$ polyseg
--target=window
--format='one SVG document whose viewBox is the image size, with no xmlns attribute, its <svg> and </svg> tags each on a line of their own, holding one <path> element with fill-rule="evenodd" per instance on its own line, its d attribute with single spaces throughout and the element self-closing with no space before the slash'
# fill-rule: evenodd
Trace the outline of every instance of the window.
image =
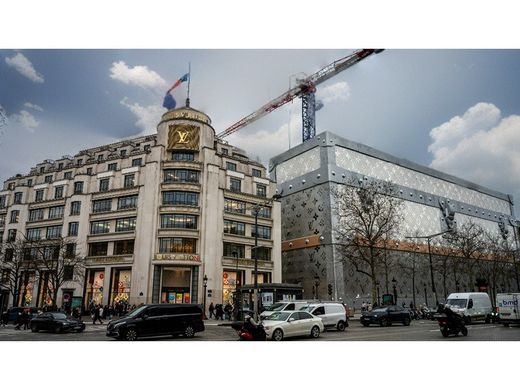
<svg viewBox="0 0 520 390">
<path fill-rule="evenodd" d="M 35 209 L 29 211 L 29 221 L 36 221 L 43 220 L 44 218 L 44 209 Z"/>
<path fill-rule="evenodd" d="M 71 206 L 70 215 L 78 215 L 80 214 L 81 206 L 81 201 L 73 201 L 72 203 L 71 201 Z"/>
<path fill-rule="evenodd" d="M 168 183 L 171 182 L 180 182 L 199 183 L 199 172 L 194 170 L 182 169 L 168 169 L 164 171 L 164 182 Z"/>
<path fill-rule="evenodd" d="M 267 186 L 258 184 L 256 185 L 257 191 L 257 196 L 266 197 L 266 193 L 267 193 L 266 187 Z"/>
<path fill-rule="evenodd" d="M 233 257 L 244 258 L 245 256 L 245 245 L 226 242 L 224 242 L 223 252 L 223 256 L 229 257 Z"/>
<path fill-rule="evenodd" d="M 58 170 L 64 169 L 63 168 L 64 163 L 63 165 L 63 163 L 59 163 L 58 166 Z"/>
<path fill-rule="evenodd" d="M 244 236 L 245 234 L 245 224 L 241 222 L 232 221 L 228 220 L 224 220 L 224 233 L 229 234 L 240 235 Z"/>
<path fill-rule="evenodd" d="M 198 206 L 198 193 L 193 192 L 177 191 L 164 191 L 163 194 L 163 205 L 185 205 Z"/>
<path fill-rule="evenodd" d="M 103 161 L 104 157 L 103 155 L 98 155 L 97 158 L 98 162 L 99 162 Z"/>
<path fill-rule="evenodd" d="M 177 161 L 194 161 L 194 153 L 192 152 L 172 152 L 172 160 Z"/>
<path fill-rule="evenodd" d="M 161 214 L 161 220 L 160 224 L 161 228 L 166 228 L 193 229 L 197 229 L 197 216 L 192 215 L 178 214 Z"/>
<path fill-rule="evenodd" d="M 38 190 L 36 190 L 35 195 L 35 202 L 38 202 L 43 201 L 44 190 L 42 189 Z"/>
<path fill-rule="evenodd" d="M 68 232 L 68 236 L 78 236 L 79 222 L 71 222 L 69 223 Z"/>
<path fill-rule="evenodd" d="M 95 235 L 93 234 L 98 234 L 109 233 L 110 225 L 110 221 L 93 221 L 95 222 L 91 222 L 91 225 L 90 234 Z"/>
<path fill-rule="evenodd" d="M 64 179 L 71 179 L 72 177 L 72 171 L 67 171 L 69 172 L 65 172 L 64 175 Z"/>
<path fill-rule="evenodd" d="M 226 162 L 226 169 L 231 171 L 235 171 L 237 170 L 237 166 L 236 163 L 228 162 Z"/>
<path fill-rule="evenodd" d="M 230 190 L 234 192 L 241 192 L 241 180 L 233 178 L 230 178 Z"/>
<path fill-rule="evenodd" d="M 90 168 L 87 168 L 86 172 L 89 176 L 90 175 L 92 174 L 92 167 L 88 167 Z"/>
<path fill-rule="evenodd" d="M 271 208 L 269 207 L 265 207 L 265 206 L 261 208 L 260 209 L 258 213 L 259 218 L 260 217 L 267 218 L 271 218 Z"/>
<path fill-rule="evenodd" d="M 125 209 L 129 209 L 136 208 L 137 206 L 137 202 L 138 196 L 136 195 L 130 195 L 132 196 L 127 196 L 118 198 L 118 210 Z"/>
<path fill-rule="evenodd" d="M 83 193 L 83 186 L 84 182 L 83 181 L 79 181 L 74 183 L 74 194 L 79 194 Z"/>
<path fill-rule="evenodd" d="M 180 238 L 177 237 L 173 238 L 159 238 L 159 253 L 196 253 L 196 239 L 190 238 Z"/>
<path fill-rule="evenodd" d="M 65 249 L 65 258 L 74 258 L 76 254 L 76 244 L 74 243 L 67 243 Z"/>
<path fill-rule="evenodd" d="M 83 159 L 78 159 L 76 164 L 78 165 L 82 165 L 83 163 Z"/>
<path fill-rule="evenodd" d="M 8 283 L 11 270 L 7 269 L 2 269 L 2 270 L 0 278 L 0 283 Z"/>
<path fill-rule="evenodd" d="M 120 155 L 121 157 L 125 157 L 126 155 L 126 150 L 124 149 L 122 150 L 120 150 Z"/>
<path fill-rule="evenodd" d="M 47 233 L 46 238 L 49 239 L 57 238 L 61 237 L 62 230 L 62 226 L 60 225 L 56 225 L 58 226 L 51 226 L 47 227 Z"/>
<path fill-rule="evenodd" d="M 14 255 L 14 249 L 10 248 L 9 248 L 5 250 L 5 260 L 6 262 L 10 262 L 13 261 Z"/>
<path fill-rule="evenodd" d="M 54 259 L 58 259 L 60 254 L 60 247 L 58 246 L 46 246 L 45 248 L 44 246 L 43 255 L 44 259 L 49 260 Z"/>
<path fill-rule="evenodd" d="M 264 260 L 269 261 L 271 260 L 271 248 L 261 247 L 257 247 L 259 248 L 256 248 L 256 258 L 260 260 Z M 252 249 L 252 253 L 253 257 L 255 255 L 254 250 L 255 252 L 255 249 Z"/>
<path fill-rule="evenodd" d="M 129 174 L 124 176 L 124 188 L 134 187 L 135 183 L 135 175 L 133 174 Z"/>
<path fill-rule="evenodd" d="M 93 201 L 92 206 L 93 204 L 92 211 L 93 213 L 106 212 L 111 211 L 112 203 L 112 199 L 101 199 L 103 200 L 99 200 Z"/>
<path fill-rule="evenodd" d="M 142 158 L 136 158 L 138 159 L 133 159 L 132 162 L 132 167 L 141 166 L 142 166 Z"/>
<path fill-rule="evenodd" d="M 114 255 L 122 255 L 133 254 L 134 252 L 134 240 L 124 240 L 120 241 L 115 241 L 114 244 Z"/>
<path fill-rule="evenodd" d="M 2 214 L 0 214 L 0 228 L 1 228 L 5 225 L 6 215 Z M 1 240 L 3 235 L 3 231 L 0 230 L 0 245 L 2 241 Z"/>
<path fill-rule="evenodd" d="M 7 196 L 3 195 L 1 196 L 0 197 L 0 209 L 2 209 L 6 207 L 6 197 Z"/>
<path fill-rule="evenodd" d="M 22 192 L 16 192 L 14 195 L 14 204 L 21 204 L 22 202 Z"/>
<path fill-rule="evenodd" d="M 16 240 L 17 229 L 9 229 L 8 231 L 7 242 L 11 242 Z"/>
<path fill-rule="evenodd" d="M 64 206 L 54 206 L 56 207 L 51 207 L 49 208 L 49 212 L 48 219 L 62 218 L 64 213 Z"/>
<path fill-rule="evenodd" d="M 252 172 L 252 176 L 255 177 L 259 177 L 259 179 L 262 175 L 262 171 L 261 170 L 255 169 L 253 167 Z"/>
<path fill-rule="evenodd" d="M 27 184 L 28 186 L 32 186 L 33 182 L 33 179 L 28 179 Z"/>
<path fill-rule="evenodd" d="M 271 227 L 263 226 L 259 225 L 257 226 L 258 232 L 258 238 L 266 239 L 270 239 L 271 237 Z M 255 227 L 253 224 L 251 235 L 251 237 L 255 237 Z"/>
<path fill-rule="evenodd" d="M 132 218 L 128 218 L 120 219 L 116 220 L 116 232 L 119 232 L 134 231 L 136 226 L 136 219 L 137 218 L 133 217 Z"/>
<path fill-rule="evenodd" d="M 246 204 L 245 202 L 229 199 L 225 199 L 224 210 L 227 212 L 238 213 L 245 214 L 246 210 Z"/>
<path fill-rule="evenodd" d="M 40 173 L 44 173 L 45 169 L 45 167 L 40 167 Z"/>
<path fill-rule="evenodd" d="M 223 155 L 228 155 L 228 149 L 224 148 L 223 149 L 222 147 L 221 152 Z"/>
<path fill-rule="evenodd" d="M 63 269 L 63 279 L 64 281 L 68 281 L 73 280 L 74 272 L 74 266 L 72 265 L 65 265 Z"/>
<path fill-rule="evenodd" d="M 7 188 L 9 189 L 7 190 L 14 190 L 16 185 L 14 182 L 10 182 L 12 183 L 9 183 Z"/>
<path fill-rule="evenodd" d="M 100 242 L 98 243 L 93 243 L 89 244 L 89 248 L 88 253 L 89 256 L 106 256 L 108 252 L 108 242 Z"/>
<path fill-rule="evenodd" d="M 149 152 L 151 150 L 151 146 L 148 144 L 146 145 L 144 145 L 144 150 L 145 152 Z"/>
<path fill-rule="evenodd" d="M 116 171 L 117 169 L 117 163 L 111 163 L 109 164 L 108 165 L 108 169 L 106 170 L 111 171 Z"/>
<path fill-rule="evenodd" d="M 52 181 L 53 176 L 51 175 L 47 175 L 49 176 L 45 176 L 44 181 L 46 183 L 51 183 Z"/>
<path fill-rule="evenodd" d="M 63 198 L 63 186 L 59 186 L 55 187 L 55 194 L 54 198 L 57 199 L 59 199 Z"/>
<path fill-rule="evenodd" d="M 105 179 L 101 179 L 99 182 L 99 192 L 105 192 L 109 190 L 109 179 L 107 178 Z"/>
<path fill-rule="evenodd" d="M 40 238 L 40 229 L 38 228 L 36 229 L 27 229 L 27 239 L 30 240 L 39 240 Z"/>
<path fill-rule="evenodd" d="M 20 210 L 12 210 L 10 216 L 10 223 L 18 223 Z"/>
</svg>

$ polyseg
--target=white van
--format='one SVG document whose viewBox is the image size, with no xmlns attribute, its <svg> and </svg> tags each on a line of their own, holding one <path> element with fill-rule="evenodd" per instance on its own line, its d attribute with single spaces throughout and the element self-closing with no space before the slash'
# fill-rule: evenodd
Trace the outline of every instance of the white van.
<svg viewBox="0 0 520 390">
<path fill-rule="evenodd" d="M 347 309 L 342 303 L 336 302 L 317 302 L 315 303 L 311 303 L 308 305 L 301 308 L 302 311 L 306 311 L 322 319 L 323 325 L 327 328 L 335 328 L 343 332 L 348 325 Z"/>
<path fill-rule="evenodd" d="M 308 305 L 310 301 L 282 301 L 276 303 L 269 307 L 269 310 L 263 311 L 260 315 L 260 319 L 262 320 L 277 311 L 290 311 L 299 310 L 303 307 Z"/>
<path fill-rule="evenodd" d="M 520 324 L 520 314 L 519 305 L 520 293 L 499 293 L 496 297 L 496 306 L 499 318 L 499 322 L 505 326 L 509 326 L 509 324 Z"/>
<path fill-rule="evenodd" d="M 487 293 L 472 293 L 465 292 L 461 293 L 453 293 L 448 296 L 446 304 L 450 309 L 462 315 L 467 325 L 471 323 L 471 322 L 480 320 L 488 323 L 491 321 L 493 309 L 491 303 L 491 301 Z"/>
</svg>

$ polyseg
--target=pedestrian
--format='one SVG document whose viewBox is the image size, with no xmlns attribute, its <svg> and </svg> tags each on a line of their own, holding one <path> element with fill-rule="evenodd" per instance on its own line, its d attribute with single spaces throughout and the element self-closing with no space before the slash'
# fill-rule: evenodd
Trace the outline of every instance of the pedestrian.
<svg viewBox="0 0 520 390">
<path fill-rule="evenodd" d="M 211 302 L 209 306 L 209 316 L 210 320 L 214 315 L 214 312 L 215 308 L 213 302 Z"/>
<path fill-rule="evenodd" d="M 8 312 L 7 310 L 2 313 L 2 314 L 0 322 L 1 322 L 2 327 L 4 327 L 5 328 L 8 322 L 9 316 Z"/>
<path fill-rule="evenodd" d="M 103 307 L 103 311 L 102 316 L 103 320 L 106 320 L 108 313 L 108 305 L 106 305 Z"/>
<path fill-rule="evenodd" d="M 93 324 L 95 324 L 97 320 L 98 322 L 99 320 L 100 324 L 104 324 L 103 323 L 101 319 L 102 310 L 101 305 L 96 305 L 96 306 L 94 309 Z"/>
<path fill-rule="evenodd" d="M 231 319 L 231 315 L 232 307 L 228 301 L 224 308 L 225 318 L 226 320 L 230 320 Z"/>
<path fill-rule="evenodd" d="M 17 321 L 17 326 L 13 329 L 17 330 L 20 330 L 22 325 L 23 325 L 24 321 L 23 316 L 25 311 L 21 311 L 23 312 L 18 312 Z"/>
<path fill-rule="evenodd" d="M 215 319 L 218 320 L 218 319 L 222 320 L 224 315 L 223 308 L 222 304 L 216 304 L 215 307 Z"/>
</svg>

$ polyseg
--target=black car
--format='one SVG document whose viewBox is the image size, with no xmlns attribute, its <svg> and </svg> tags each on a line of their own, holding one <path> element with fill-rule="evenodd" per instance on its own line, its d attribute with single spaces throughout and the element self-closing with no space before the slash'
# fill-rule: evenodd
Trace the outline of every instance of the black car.
<svg viewBox="0 0 520 390">
<path fill-rule="evenodd" d="M 15 324 L 17 323 L 19 318 L 22 314 L 25 309 L 29 309 L 29 317 L 32 318 L 36 316 L 38 311 L 38 309 L 34 307 L 25 308 L 23 307 L 13 307 L 8 310 L 8 323 L 10 322 Z"/>
<path fill-rule="evenodd" d="M 85 324 L 79 319 L 68 316 L 64 313 L 60 312 L 47 312 L 39 315 L 33 318 L 30 322 L 30 327 L 32 332 L 37 332 L 41 330 L 52 331 L 56 333 L 67 332 L 71 331 L 82 332 L 85 328 Z"/>
<path fill-rule="evenodd" d="M 411 318 L 410 313 L 407 309 L 397 306 L 393 305 L 391 306 L 379 307 L 372 310 L 372 311 L 363 313 L 360 319 L 361 323 L 365 326 L 369 326 L 371 324 L 378 324 L 381 326 L 389 326 L 393 323 L 401 323 L 406 326 L 410 326 Z"/>
<path fill-rule="evenodd" d="M 132 341 L 138 338 L 147 337 L 169 335 L 183 335 L 190 338 L 197 332 L 205 331 L 203 319 L 204 315 L 201 305 L 191 304 L 150 304 L 141 306 L 137 308 L 123 317 L 117 320 L 110 321 L 107 326 L 106 336 Z"/>
</svg>

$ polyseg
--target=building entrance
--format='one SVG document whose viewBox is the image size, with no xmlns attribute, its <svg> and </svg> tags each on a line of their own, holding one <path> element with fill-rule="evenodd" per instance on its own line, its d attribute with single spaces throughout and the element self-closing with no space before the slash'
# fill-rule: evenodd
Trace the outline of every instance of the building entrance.
<svg viewBox="0 0 520 390">
<path fill-rule="evenodd" d="M 191 288 L 191 269 L 189 268 L 174 267 L 168 268 L 164 267 L 162 273 L 161 294 L 160 303 L 191 303 L 190 286 Z"/>
</svg>

